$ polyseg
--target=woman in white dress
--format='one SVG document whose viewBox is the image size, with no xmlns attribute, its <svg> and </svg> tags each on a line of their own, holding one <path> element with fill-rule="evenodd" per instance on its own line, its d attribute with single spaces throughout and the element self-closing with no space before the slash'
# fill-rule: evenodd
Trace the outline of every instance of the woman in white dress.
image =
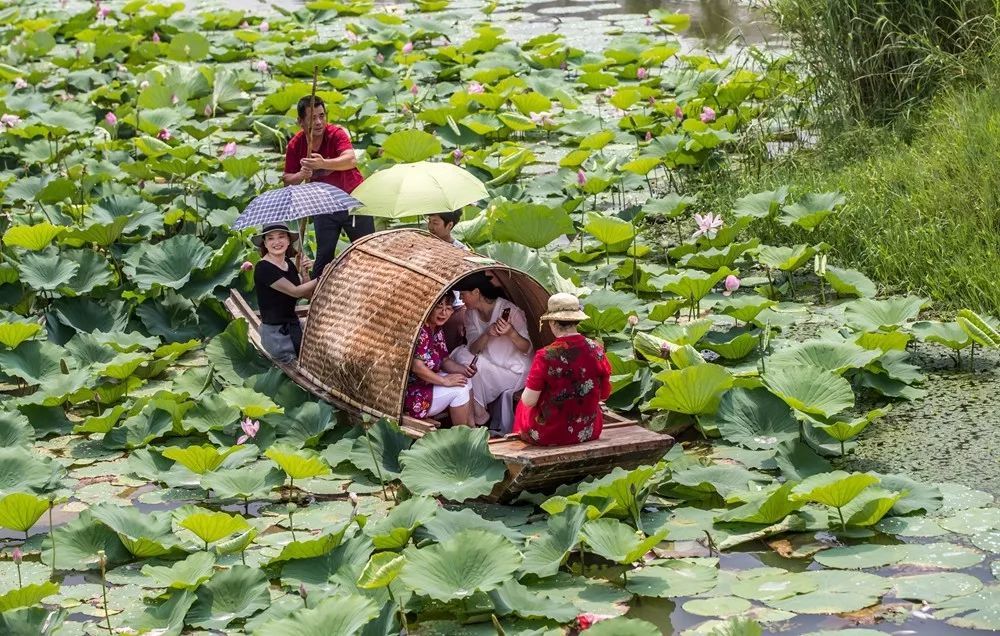
<svg viewBox="0 0 1000 636">
<path fill-rule="evenodd" d="M 474 420 L 478 426 L 484 424 L 490 419 L 486 407 L 506 390 L 523 390 L 531 362 L 533 352 L 524 311 L 508 300 L 500 297 L 500 291 L 485 274 L 477 273 L 469 276 L 455 285 L 466 308 L 464 325 L 467 344 L 454 349 L 450 357 L 460 364 L 473 365 L 475 372 L 469 382 L 472 388 Z"/>
</svg>

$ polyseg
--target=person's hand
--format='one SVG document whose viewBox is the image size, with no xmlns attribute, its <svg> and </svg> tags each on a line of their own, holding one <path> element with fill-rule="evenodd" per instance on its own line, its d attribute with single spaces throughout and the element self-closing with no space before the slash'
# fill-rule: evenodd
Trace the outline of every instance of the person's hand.
<svg viewBox="0 0 1000 636">
<path fill-rule="evenodd" d="M 302 181 L 309 181 L 312 177 L 313 171 L 303 165 L 300 169 L 299 174 L 301 177 Z"/>
<path fill-rule="evenodd" d="M 467 382 L 467 378 L 460 373 L 450 373 L 442 376 L 443 386 L 450 387 L 461 386 L 465 386 Z"/>
<path fill-rule="evenodd" d="M 302 268 L 305 270 L 311 270 L 313 266 L 314 261 L 303 255 L 302 260 Z"/>
<path fill-rule="evenodd" d="M 509 321 L 504 320 L 501 318 L 496 321 L 492 326 L 490 330 L 490 334 L 497 336 L 503 336 L 509 334 L 511 330 L 511 325 Z"/>
<path fill-rule="evenodd" d="M 313 152 L 309 157 L 302 159 L 301 164 L 303 168 L 306 168 L 312 171 L 323 169 L 323 163 L 325 160 L 321 154 Z"/>
<path fill-rule="evenodd" d="M 477 370 L 475 366 L 471 364 L 463 366 L 460 372 L 464 377 L 469 378 L 473 377 L 476 374 Z"/>
</svg>

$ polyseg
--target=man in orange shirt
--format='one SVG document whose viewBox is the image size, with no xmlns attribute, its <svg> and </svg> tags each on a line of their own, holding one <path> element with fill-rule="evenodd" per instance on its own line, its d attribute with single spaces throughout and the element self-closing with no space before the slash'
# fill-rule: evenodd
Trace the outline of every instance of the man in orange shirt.
<svg viewBox="0 0 1000 636">
<path fill-rule="evenodd" d="M 346 129 L 327 122 L 327 115 L 324 101 L 318 97 L 312 97 L 312 122 L 307 121 L 310 100 L 309 96 L 301 98 L 297 105 L 298 121 L 302 129 L 288 142 L 283 179 L 286 186 L 312 181 L 328 183 L 350 194 L 362 182 L 364 178 L 356 166 L 356 156 Z M 374 231 L 374 220 L 369 216 L 359 216 L 341 212 L 313 216 L 317 242 L 317 252 L 312 274 L 316 278 L 333 258 L 341 230 L 345 231 L 351 242 Z M 306 133 L 311 134 L 312 154 L 307 157 L 308 145 Z"/>
</svg>

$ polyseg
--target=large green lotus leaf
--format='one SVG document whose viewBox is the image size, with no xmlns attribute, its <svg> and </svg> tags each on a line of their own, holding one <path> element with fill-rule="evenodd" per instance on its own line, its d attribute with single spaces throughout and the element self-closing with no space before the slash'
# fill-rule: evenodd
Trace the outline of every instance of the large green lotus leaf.
<svg viewBox="0 0 1000 636">
<path fill-rule="evenodd" d="M 274 413 L 282 413 L 284 409 L 276 404 L 267 396 L 257 392 L 250 388 L 233 386 L 225 388 L 220 394 L 223 400 L 232 406 L 240 409 L 244 416 L 255 419 Z"/>
<path fill-rule="evenodd" d="M 212 257 L 205 267 L 192 274 L 191 278 L 178 292 L 181 296 L 196 302 L 200 302 L 215 291 L 219 286 L 228 286 L 239 273 L 239 266 L 244 257 L 245 243 L 239 236 L 231 236 L 222 247 L 215 251 Z"/>
<path fill-rule="evenodd" d="M 176 589 L 195 589 L 210 578 L 214 574 L 215 558 L 212 552 L 200 551 L 192 554 L 180 561 L 176 562 L 169 566 L 160 566 L 149 564 L 143 566 L 141 572 L 144 576 L 151 578 L 157 586 Z"/>
<path fill-rule="evenodd" d="M 207 433 L 214 430 L 221 430 L 239 419 L 241 412 L 238 408 L 227 403 L 217 392 L 206 392 L 199 397 L 195 405 L 185 413 L 183 425 L 186 429 L 192 429 L 201 433 Z"/>
<path fill-rule="evenodd" d="M 375 589 L 386 587 L 398 577 L 406 560 L 403 555 L 392 552 L 383 552 L 372 555 L 358 579 L 358 587 L 364 589 Z"/>
<path fill-rule="evenodd" d="M 438 510 L 438 505 L 436 501 L 428 497 L 416 497 L 403 502 L 392 509 L 386 517 L 367 523 L 364 530 L 371 538 L 376 549 L 400 549 L 406 546 L 415 529 L 430 520 Z"/>
<path fill-rule="evenodd" d="M 401 471 L 400 460 L 400 454 L 411 446 L 412 440 L 400 431 L 398 425 L 385 419 L 381 419 L 354 440 L 347 458 L 350 463 L 360 469 L 368 471 L 371 475 L 377 477 L 381 475 L 382 479 L 387 480 L 398 479 Z"/>
<path fill-rule="evenodd" d="M 692 489 L 696 492 L 709 494 L 716 493 L 725 498 L 733 494 L 746 492 L 751 484 L 758 482 L 769 482 L 774 480 L 769 476 L 763 473 L 747 470 L 738 466 L 713 465 L 709 466 L 696 465 L 673 473 L 672 480 L 676 484 Z"/>
<path fill-rule="evenodd" d="M 760 312 L 766 309 L 777 305 L 776 301 L 757 295 L 750 294 L 746 295 L 736 295 L 722 301 L 715 305 L 714 310 L 716 313 L 730 316 L 738 321 L 745 322 L 750 322 L 754 320 Z"/>
<path fill-rule="evenodd" d="M 881 532 L 901 537 L 934 537 L 949 534 L 932 519 L 918 516 L 912 517 L 904 517 L 894 516 L 892 517 L 885 517 L 876 524 L 875 528 Z"/>
<path fill-rule="evenodd" d="M 641 466 L 632 470 L 617 467 L 606 475 L 590 482 L 581 484 L 575 494 L 570 496 L 568 500 L 581 502 L 585 504 L 593 500 L 605 501 L 609 503 L 603 510 L 603 515 L 634 520 L 638 517 L 651 488 L 655 484 L 651 480 L 658 470 L 653 466 Z M 561 510 L 549 507 L 547 502 L 541 506 L 553 515 Z"/>
<path fill-rule="evenodd" d="M 845 308 L 844 314 L 847 324 L 856 330 L 865 332 L 883 329 L 891 330 L 915 319 L 922 308 L 928 303 L 927 299 L 911 296 L 904 297 L 894 297 L 882 300 L 863 298 L 850 302 Z"/>
<path fill-rule="evenodd" d="M 512 543 L 505 538 L 480 530 L 466 530 L 440 543 L 420 549 L 408 548 L 404 553 L 407 560 L 399 576 L 399 580 L 412 591 L 442 601 L 471 597 L 476 592 L 488 592 L 510 579 L 520 566 L 522 557 Z"/>
<path fill-rule="evenodd" d="M 175 236 L 156 244 L 147 244 L 141 243 L 129 250 L 125 257 L 125 271 L 140 290 L 150 290 L 156 285 L 179 290 L 190 278 L 194 271 L 203 267 L 207 264 L 212 255 L 212 250 L 196 236 L 183 234 Z"/>
<path fill-rule="evenodd" d="M 742 579 L 732 585 L 731 591 L 734 595 L 751 600 L 766 601 L 785 599 L 798 594 L 809 593 L 818 590 L 818 583 L 805 577 L 798 573 L 788 572 L 780 574 L 766 574 Z"/>
<path fill-rule="evenodd" d="M 774 524 L 782 520 L 789 514 L 802 507 L 805 502 L 792 500 L 789 495 L 796 483 L 789 481 L 769 492 L 737 508 L 728 511 L 716 517 L 716 521 L 730 521 L 765 524 Z"/>
<path fill-rule="evenodd" d="M 382 149 L 384 156 L 395 161 L 408 163 L 426 160 L 440 153 L 442 149 L 441 145 L 435 136 L 418 129 L 404 129 L 389 135 L 382 144 Z"/>
<path fill-rule="evenodd" d="M 930 603 L 939 603 L 948 599 L 973 594 L 980 591 L 983 587 L 982 582 L 975 577 L 968 574 L 945 572 L 938 573 L 922 574 L 892 578 L 894 594 L 897 598 Z"/>
<path fill-rule="evenodd" d="M 274 427 L 276 431 L 280 432 L 279 443 L 300 447 L 314 447 L 318 445 L 323 435 L 335 425 L 335 413 L 332 407 L 326 402 L 314 402 L 310 401 L 292 409 L 285 409 L 284 413 L 265 416 L 265 420 Z"/>
<path fill-rule="evenodd" d="M 137 415 L 128 418 L 105 435 L 104 440 L 105 446 L 112 449 L 126 449 L 130 450 L 142 447 L 172 430 L 174 418 L 170 412 L 150 405 Z"/>
<path fill-rule="evenodd" d="M 761 331 L 747 327 L 735 327 L 725 332 L 715 331 L 709 333 L 701 342 L 701 346 L 718 354 L 727 360 L 739 360 L 747 356 L 757 348 Z"/>
<path fill-rule="evenodd" d="M 306 479 L 330 473 L 330 467 L 316 452 L 308 449 L 297 450 L 291 447 L 284 446 L 273 446 L 266 451 L 265 455 L 281 468 L 290 479 Z"/>
<path fill-rule="evenodd" d="M 376 618 L 380 611 L 378 605 L 370 599 L 354 594 L 339 594 L 319 601 L 313 608 L 297 610 L 285 618 L 267 622 L 254 631 L 255 636 L 354 636 L 360 633 L 363 627 Z"/>
<path fill-rule="evenodd" d="M 994 325 L 992 325 L 974 312 L 968 309 L 962 309 L 957 314 L 956 321 L 962 330 L 974 341 L 985 347 L 1000 347 L 1000 333 Z"/>
<path fill-rule="evenodd" d="M 29 446 L 35 438 L 35 432 L 27 418 L 17 411 L 12 411 L 0 410 L 0 447 Z"/>
<path fill-rule="evenodd" d="M 799 426 L 788 405 L 782 400 L 765 389 L 753 389 L 733 388 L 724 395 L 715 414 L 701 419 L 702 425 L 716 428 L 721 436 L 728 441 L 752 449 L 767 449 L 776 448 L 780 443 L 797 438 L 799 433 Z"/>
<path fill-rule="evenodd" d="M 793 366 L 783 366 L 769 365 L 763 379 L 766 388 L 783 400 L 791 407 L 803 412 L 828 418 L 854 406 L 854 393 L 849 382 L 836 374 L 811 365 Z"/>
<path fill-rule="evenodd" d="M 24 225 L 15 225 L 8 228 L 3 234 L 3 244 L 9 247 L 20 247 L 33 252 L 41 251 L 50 245 L 54 239 L 65 231 L 65 227 L 53 225 L 46 221 L 30 226 Z"/>
<path fill-rule="evenodd" d="M 143 199 L 139 195 L 131 193 L 117 193 L 103 198 L 95 202 L 90 210 L 90 216 L 96 220 L 107 223 L 113 222 L 120 217 L 126 218 L 127 222 L 123 231 L 127 234 L 131 234 L 141 229 L 146 236 L 151 229 L 163 228 L 163 214 L 157 206 L 150 202 Z"/>
<path fill-rule="evenodd" d="M 203 488 L 210 490 L 217 496 L 225 498 L 238 498 L 246 500 L 268 496 L 271 491 L 282 484 L 285 478 L 283 470 L 263 465 L 257 465 L 248 467 L 215 470 L 203 476 L 200 483 Z"/>
<path fill-rule="evenodd" d="M 796 344 L 779 350 L 770 355 L 766 364 L 796 368 L 800 365 L 810 365 L 840 375 L 850 369 L 863 368 L 883 355 L 882 351 L 865 349 L 855 344 L 846 341 L 840 342 L 816 340 Z"/>
<path fill-rule="evenodd" d="M 645 538 L 632 528 L 617 520 L 608 518 L 603 518 L 586 522 L 581 532 L 582 539 L 588 546 L 591 551 L 608 560 L 619 563 L 626 564 L 635 562 L 661 541 L 667 534 L 667 530 L 662 530 Z"/>
<path fill-rule="evenodd" d="M 185 616 L 196 598 L 193 591 L 184 589 L 185 590 L 174 590 L 166 600 L 157 604 L 155 603 L 145 607 L 143 612 L 137 616 L 132 625 L 141 631 L 146 630 L 150 633 L 162 634 L 164 636 L 180 636 L 185 624 Z"/>
<path fill-rule="evenodd" d="M 564 623 L 572 621 L 577 615 L 578 611 L 573 605 L 535 593 L 533 589 L 511 580 L 496 589 L 488 592 L 498 615 L 505 616 L 511 614 L 515 614 L 524 618 L 546 618 Z"/>
<path fill-rule="evenodd" d="M 678 560 L 637 569 L 630 573 L 625 588 L 636 595 L 663 598 L 671 598 L 692 596 L 706 592 L 715 587 L 718 579 L 718 570 L 713 567 Z"/>
<path fill-rule="evenodd" d="M 76 247 L 80 247 L 90 244 L 105 248 L 111 245 L 121 237 L 130 218 L 126 216 L 121 216 L 109 221 L 96 220 L 91 219 L 89 224 L 82 228 L 75 228 L 65 233 L 60 239 L 62 244 Z"/>
<path fill-rule="evenodd" d="M 51 565 L 53 557 L 52 541 L 55 540 L 55 569 L 83 571 L 99 568 L 99 551 L 104 551 L 108 569 L 113 568 L 132 559 L 132 555 L 124 546 L 115 532 L 86 512 L 66 524 L 59 526 L 43 540 L 42 562 Z"/>
<path fill-rule="evenodd" d="M 720 617 L 726 617 L 741 614 L 751 609 L 751 603 L 743 598 L 728 596 L 717 596 L 712 598 L 700 599 L 695 599 L 685 602 L 682 607 L 688 613 L 699 616 Z M 747 627 L 738 631 L 737 626 L 744 625 L 737 621 L 728 622 L 725 626 L 727 630 L 720 633 L 748 635 L 752 634 L 758 636 L 762 633 L 758 624 L 750 619 L 748 619 Z"/>
<path fill-rule="evenodd" d="M 492 230 L 494 241 L 512 241 L 534 249 L 542 249 L 560 236 L 572 234 L 574 230 L 572 221 L 567 213 L 561 208 L 525 203 L 509 203 L 499 206 L 495 212 Z"/>
<path fill-rule="evenodd" d="M 167 511 L 155 511 L 147 514 L 134 507 L 119 506 L 112 504 L 100 504 L 90 509 L 94 518 L 103 523 L 118 534 L 119 540 L 134 556 L 141 558 L 172 556 L 178 552 L 178 541 L 171 531 L 171 513 Z"/>
<path fill-rule="evenodd" d="M 790 247 L 780 246 L 761 246 L 757 251 L 757 261 L 766 268 L 789 272 L 796 270 L 807 262 L 816 254 L 815 247 L 808 245 L 801 244 Z"/>
<path fill-rule="evenodd" d="M 724 368 L 714 364 L 701 364 L 678 370 L 668 370 L 660 373 L 655 376 L 662 384 L 652 399 L 643 408 L 647 410 L 653 409 L 670 411 L 693 415 L 704 415 L 714 413 L 723 395 L 733 384 L 733 376 Z"/>
<path fill-rule="evenodd" d="M 983 589 L 976 593 L 947 600 L 936 606 L 935 616 L 939 618 L 947 618 L 948 623 L 961 628 L 996 631 L 1000 629 L 1000 584 L 993 584 L 982 587 Z"/>
<path fill-rule="evenodd" d="M 79 250 L 67 250 L 62 256 L 78 264 L 78 268 L 72 278 L 63 286 L 59 288 L 59 292 L 65 296 L 82 296 L 98 288 L 105 287 L 113 281 L 114 277 L 113 273 L 106 258 L 97 252 L 89 249 L 81 249 Z"/>
<path fill-rule="evenodd" d="M 785 225 L 796 225 L 808 231 L 815 229 L 825 218 L 834 212 L 836 208 L 844 204 L 847 199 L 838 192 L 831 192 L 827 193 L 808 193 L 799 202 L 784 206 L 780 221 Z"/>
<path fill-rule="evenodd" d="M 18 264 L 21 282 L 28 286 L 36 291 L 45 291 L 54 292 L 71 281 L 80 267 L 79 263 L 63 255 L 55 248 L 48 248 L 43 251 L 25 254 Z"/>
<path fill-rule="evenodd" d="M 833 266 L 826 266 L 824 277 L 836 293 L 841 296 L 850 296 L 872 298 L 877 295 L 877 289 L 874 283 L 862 273 L 854 269 L 840 268 Z"/>
<path fill-rule="evenodd" d="M 996 528 L 1000 528 L 1000 508 L 981 508 L 958 511 L 949 517 L 939 520 L 941 527 L 952 532 L 967 535 L 972 535 Z"/>
<path fill-rule="evenodd" d="M 629 222 L 618 218 L 591 214 L 588 218 L 584 230 L 604 245 L 611 246 L 622 244 L 632 240 L 635 236 L 635 227 Z"/>
<path fill-rule="evenodd" d="M 736 216 L 749 216 L 755 218 L 774 218 L 785 201 L 788 195 L 788 186 L 783 186 L 774 191 L 767 191 L 745 196 L 736 200 L 733 205 L 733 211 Z"/>
<path fill-rule="evenodd" d="M 8 591 L 0 596 L 0 613 L 19 608 L 31 606 L 37 604 L 44 598 L 50 596 L 59 592 L 60 586 L 52 582 L 45 582 L 40 584 L 30 584 Z"/>
<path fill-rule="evenodd" d="M 235 564 L 232 568 L 218 572 L 206 583 L 198 588 L 196 594 L 197 598 L 187 614 L 186 622 L 195 627 L 217 630 L 224 630 L 234 619 L 245 618 L 270 605 L 269 582 L 262 570 Z"/>
<path fill-rule="evenodd" d="M 179 521 L 178 525 L 190 531 L 207 544 L 213 543 L 239 532 L 246 530 L 251 527 L 242 516 L 235 514 L 231 515 L 224 512 L 196 512 L 189 514 Z"/>
<path fill-rule="evenodd" d="M 884 545 L 862 544 L 845 547 L 836 547 L 821 551 L 814 557 L 815 561 L 826 567 L 841 569 L 861 569 L 881 567 L 898 563 L 908 555 L 907 545 Z"/>
<path fill-rule="evenodd" d="M 16 492 L 45 491 L 57 485 L 65 471 L 62 466 L 50 458 L 42 456 L 25 447 L 16 446 L 0 448 L 0 494 Z"/>
<path fill-rule="evenodd" d="M 620 617 L 617 617 L 601 621 L 586 630 L 589 636 L 658 636 L 662 634 L 661 630 L 651 623 L 644 620 Z"/>
<path fill-rule="evenodd" d="M 827 592 L 823 590 L 794 596 L 789 598 L 768 602 L 771 607 L 784 611 L 802 614 L 838 614 L 858 611 L 879 603 L 879 596 L 867 594 L 862 592 Z"/>
<path fill-rule="evenodd" d="M 587 517 L 585 505 L 569 506 L 563 513 L 550 517 L 547 522 L 546 532 L 528 543 L 523 554 L 522 572 L 547 577 L 556 574 L 570 551 L 576 547 L 580 540 L 580 532 Z"/>
<path fill-rule="evenodd" d="M 668 193 L 664 197 L 657 199 L 648 199 L 642 208 L 642 212 L 647 216 L 663 216 L 669 218 L 674 218 L 679 216 L 691 205 L 697 203 L 697 195 L 693 196 L 686 196 L 675 193 Z M 612 141 L 613 136 L 607 139 Z M 603 135 L 603 132 L 596 135 Z"/>
<path fill-rule="evenodd" d="M 49 501 L 31 494 L 17 492 L 6 495 L 0 500 L 0 527 L 24 533 L 28 531 L 49 507 Z"/>
<path fill-rule="evenodd" d="M 123 301 L 105 300 L 99 302 L 88 297 L 77 297 L 75 298 L 60 298 L 53 302 L 53 310 L 59 322 L 83 333 L 94 333 L 99 338 L 104 331 L 104 340 L 115 339 L 126 340 L 125 334 L 120 333 L 125 330 L 129 319 L 129 313 Z"/>
<path fill-rule="evenodd" d="M 879 478 L 873 475 L 865 473 L 849 473 L 839 470 L 828 473 L 824 473 L 807 478 L 794 488 L 793 493 L 795 497 L 824 504 L 836 508 L 842 508 L 868 487 L 879 482 Z"/>
<path fill-rule="evenodd" d="M 909 327 L 920 342 L 928 342 L 940 344 L 954 350 L 960 350 L 971 345 L 972 341 L 967 332 L 956 322 L 924 321 L 917 321 Z"/>
<path fill-rule="evenodd" d="M 418 440 L 411 448 L 400 453 L 400 462 L 403 467 L 400 477 L 405 486 L 417 495 L 440 495 L 455 502 L 490 494 L 493 486 L 505 477 L 505 465 L 493 457 L 487 446 L 488 432 L 483 428 L 454 427 L 450 429 L 434 431 Z"/>
<path fill-rule="evenodd" d="M 7 611 L 0 613 L 0 632 L 10 636 L 50 636 L 57 633 L 65 633 L 60 630 L 68 614 L 68 610 L 62 609 L 51 610 L 44 607 L 31 607 Z"/>
<path fill-rule="evenodd" d="M 653 278 L 650 283 L 659 287 L 664 291 L 672 293 L 696 303 L 706 296 L 716 285 L 733 272 L 727 267 L 723 267 L 714 272 L 704 272 L 693 270 L 685 270 L 681 273 L 663 275 Z"/>
<path fill-rule="evenodd" d="M 921 568 L 950 569 L 962 569 L 969 568 L 980 563 L 985 558 L 984 554 L 972 548 L 952 543 L 932 543 L 928 544 L 906 544 L 907 553 L 899 563 Z"/>
<path fill-rule="evenodd" d="M 242 448 L 242 446 L 235 446 L 227 448 L 221 452 L 214 446 L 205 444 L 200 446 L 176 447 L 168 447 L 160 451 L 163 457 L 176 461 L 194 473 L 201 475 L 214 470 L 219 467 L 228 456 Z"/>
</svg>

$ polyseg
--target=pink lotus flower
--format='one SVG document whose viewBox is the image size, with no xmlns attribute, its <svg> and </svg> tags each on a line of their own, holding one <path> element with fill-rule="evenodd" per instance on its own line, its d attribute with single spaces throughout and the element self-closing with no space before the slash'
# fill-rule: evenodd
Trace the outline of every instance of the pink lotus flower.
<svg viewBox="0 0 1000 636">
<path fill-rule="evenodd" d="M 628 320 L 628 324 L 629 326 L 634 328 L 638 325 L 640 321 L 637 315 L 631 314 L 633 315 L 629 315 Z"/>
<path fill-rule="evenodd" d="M 171 134 L 169 130 L 163 127 L 157 134 L 157 138 L 164 141 L 167 141 L 171 139 Z"/>
<path fill-rule="evenodd" d="M 18 125 L 23 121 L 22 118 L 15 114 L 8 114 L 4 113 L 0 118 L 0 125 L 1 125 L 7 128 L 12 128 Z"/>
<path fill-rule="evenodd" d="M 581 169 L 579 169 L 577 175 L 577 185 L 581 186 L 585 185 L 587 181 L 586 173 Z"/>
<path fill-rule="evenodd" d="M 214 112 L 212 107 L 211 104 L 206 104 L 205 108 L 203 109 L 203 113 L 206 118 L 211 117 L 213 116 Z"/>
<path fill-rule="evenodd" d="M 609 87 L 603 91 L 603 95 L 606 97 L 610 98 L 614 96 L 615 95 L 615 91 L 613 88 Z"/>
<path fill-rule="evenodd" d="M 17 77 L 14 83 L 14 89 L 17 90 L 29 87 L 29 83 L 20 77 Z"/>
<path fill-rule="evenodd" d="M 583 631 L 589 628 L 594 624 L 598 622 L 612 618 L 612 615 L 607 615 L 591 613 L 583 613 L 577 616 L 576 620 L 580 630 Z"/>
<path fill-rule="evenodd" d="M 145 80 L 143 80 L 139 85 L 140 90 L 144 90 L 150 86 L 149 82 Z"/>
<path fill-rule="evenodd" d="M 649 15 L 645 18 L 645 22 L 646 26 L 651 26 L 653 23 L 652 19 Z"/>
<path fill-rule="evenodd" d="M 405 55 L 409 53 L 413 50 L 414 46 L 412 42 L 408 41 L 402 47 L 402 51 Z"/>
<path fill-rule="evenodd" d="M 539 126 L 553 126 L 555 123 L 550 112 L 546 111 L 536 113 L 534 112 L 530 113 L 530 118 L 532 122 Z"/>
<path fill-rule="evenodd" d="M 482 84 L 473 80 L 468 86 L 467 91 L 470 94 L 482 94 L 485 90 Z"/>
<path fill-rule="evenodd" d="M 355 44 L 359 42 L 359 38 L 357 34 L 349 30 L 345 30 L 345 39 L 351 44 Z"/>
<path fill-rule="evenodd" d="M 384 55 L 381 53 L 377 53 L 375 57 L 376 62 L 381 64 L 385 59 Z"/>
<path fill-rule="evenodd" d="M 460 148 L 456 148 L 452 153 L 453 160 L 456 164 L 460 162 L 464 156 L 463 152 Z"/>
<path fill-rule="evenodd" d="M 700 116 L 700 120 L 704 123 L 708 123 L 714 121 L 716 117 L 716 113 L 711 107 L 704 107 Z"/>
<path fill-rule="evenodd" d="M 221 153 L 221 157 L 223 158 L 235 156 L 237 151 L 237 145 L 233 140 L 224 146 Z"/>
<path fill-rule="evenodd" d="M 639 67 L 636 72 L 637 78 L 637 79 L 641 80 L 645 79 L 648 75 L 648 73 L 647 69 L 643 67 Z"/>
<path fill-rule="evenodd" d="M 415 84 L 412 84 L 409 90 L 410 93 L 415 96 L 419 93 L 419 89 L 418 85 L 414 83 Z"/>
<path fill-rule="evenodd" d="M 19 547 L 14 547 L 12 551 L 12 558 L 15 564 L 19 564 L 22 562 L 23 554 Z"/>
<path fill-rule="evenodd" d="M 250 271 L 254 268 L 254 264 L 250 261 L 245 261 L 240 265 L 240 270 L 244 272 Z"/>
<path fill-rule="evenodd" d="M 174 105 L 178 104 L 179 100 L 178 96 L 176 94 L 172 94 L 174 95 L 171 95 L 171 104 Z"/>
<path fill-rule="evenodd" d="M 249 24 L 245 19 L 239 26 L 240 29 L 249 29 L 250 25 Z"/>
<path fill-rule="evenodd" d="M 241 423 L 241 429 L 243 430 L 244 434 L 237 439 L 237 444 L 243 444 L 250 439 L 254 439 L 260 428 L 260 423 L 247 417 Z"/>
<path fill-rule="evenodd" d="M 719 229 L 723 226 L 723 220 L 721 216 L 710 213 L 703 216 L 696 213 L 694 217 L 699 229 L 694 232 L 693 239 L 703 235 L 711 240 L 715 238 Z"/>
<path fill-rule="evenodd" d="M 674 113 L 675 118 L 680 119 L 678 120 L 683 120 L 685 116 L 683 109 L 678 105 L 679 106 L 675 106 Z"/>
<path fill-rule="evenodd" d="M 111 12 L 111 8 L 105 5 L 97 4 L 97 17 L 102 20 L 106 18 Z"/>
<path fill-rule="evenodd" d="M 737 276 L 733 275 L 728 275 L 725 279 L 724 284 L 724 288 L 723 295 L 728 297 L 729 296 L 740 288 L 741 282 Z"/>
<path fill-rule="evenodd" d="M 161 39 L 158 33 L 154 31 L 151 37 L 151 41 L 154 43 L 160 43 Z"/>
<path fill-rule="evenodd" d="M 110 126 L 116 126 L 118 122 L 118 117 L 112 112 L 110 111 L 106 113 L 104 118 L 106 123 Z"/>
<path fill-rule="evenodd" d="M 675 348 L 670 342 L 665 341 L 660 347 L 660 353 L 661 357 L 665 359 L 670 357 Z"/>
<path fill-rule="evenodd" d="M 269 72 L 269 66 L 265 60 L 261 59 L 256 62 L 255 67 L 258 72 L 265 74 Z"/>
<path fill-rule="evenodd" d="M 258 28 L 261 33 L 265 33 L 269 31 L 269 23 L 266 21 L 264 21 L 260 23 Z"/>
</svg>

